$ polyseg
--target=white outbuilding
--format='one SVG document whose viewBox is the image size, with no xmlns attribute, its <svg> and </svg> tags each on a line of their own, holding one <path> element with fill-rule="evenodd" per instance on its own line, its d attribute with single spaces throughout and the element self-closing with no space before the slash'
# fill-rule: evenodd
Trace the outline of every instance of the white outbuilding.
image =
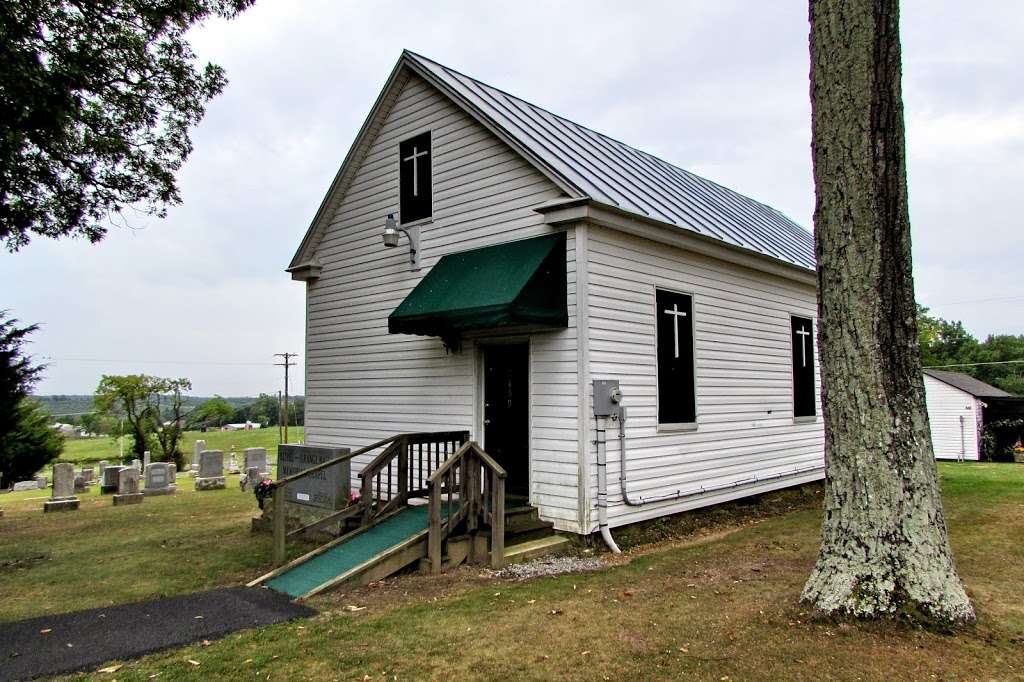
<svg viewBox="0 0 1024 682">
<path fill-rule="evenodd" d="M 963 373 L 931 369 L 924 369 L 924 378 L 929 419 L 935 458 L 977 461 L 981 459 L 981 438 L 986 400 L 994 398 L 1010 398 L 1011 394 Z"/>
<path fill-rule="evenodd" d="M 465 431 L 508 472 L 506 493 L 530 504 L 559 530 L 583 534 L 824 478 L 823 436 L 816 354 L 816 277 L 812 234 L 775 209 L 411 52 L 404 52 L 377 98 L 287 270 L 306 285 L 305 438 L 308 444 L 358 449 L 397 433 Z M 354 478 L 373 455 L 352 462 Z"/>
</svg>

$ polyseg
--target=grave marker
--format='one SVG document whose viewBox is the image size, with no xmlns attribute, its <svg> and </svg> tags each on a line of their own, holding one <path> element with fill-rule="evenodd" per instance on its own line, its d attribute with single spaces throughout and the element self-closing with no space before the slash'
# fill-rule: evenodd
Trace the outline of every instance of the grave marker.
<svg viewBox="0 0 1024 682">
<path fill-rule="evenodd" d="M 247 472 L 251 467 L 256 467 L 261 474 L 269 477 L 270 473 L 270 469 L 266 449 L 261 447 L 245 448 L 243 452 L 244 464 L 244 468 Z"/>
<path fill-rule="evenodd" d="M 203 490 L 224 489 L 226 485 L 223 468 L 223 450 L 205 450 L 200 453 L 198 474 L 195 480 L 195 489 L 199 491 Z"/>
<path fill-rule="evenodd" d="M 144 477 L 144 486 L 143 493 L 148 496 L 172 494 L 176 491 L 176 487 L 171 471 L 172 464 L 159 462 L 152 463 L 145 468 Z"/>
<path fill-rule="evenodd" d="M 44 512 L 71 510 L 78 510 L 80 502 L 75 495 L 75 478 L 74 465 L 70 463 L 60 463 L 53 466 L 53 489 L 51 499 L 44 503 Z"/>
<path fill-rule="evenodd" d="M 116 506 L 142 503 L 144 495 L 139 491 L 139 470 L 133 466 L 122 468 L 118 474 L 118 492 L 113 497 L 113 504 Z"/>
<path fill-rule="evenodd" d="M 286 486 L 286 498 L 289 502 L 332 510 L 340 510 L 348 505 L 351 484 L 350 461 L 347 460 L 300 479 Z M 283 444 L 278 447 L 278 477 L 282 479 L 351 452 L 346 448 L 287 444 Z"/>
<path fill-rule="evenodd" d="M 104 467 L 100 483 L 100 490 L 101 494 L 115 493 L 118 489 L 118 475 L 120 470 L 125 467 L 115 466 Z"/>
</svg>

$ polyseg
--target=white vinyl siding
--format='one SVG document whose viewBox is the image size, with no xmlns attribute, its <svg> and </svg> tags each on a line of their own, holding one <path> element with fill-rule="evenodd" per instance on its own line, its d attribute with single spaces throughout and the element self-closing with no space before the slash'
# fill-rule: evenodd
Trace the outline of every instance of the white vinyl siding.
<svg viewBox="0 0 1024 682">
<path fill-rule="evenodd" d="M 306 442 L 357 448 L 400 432 L 463 430 L 474 432 L 478 421 L 477 348 L 470 338 L 459 353 L 447 354 L 438 338 L 388 334 L 386 318 L 440 258 L 449 253 L 551 233 L 534 207 L 564 195 L 548 180 L 502 142 L 421 79 L 413 77 L 406 81 L 368 150 L 315 251 L 322 268 L 321 277 L 308 283 L 306 345 Z M 579 530 L 577 495 L 578 437 L 575 405 L 577 384 L 575 243 L 572 229 L 567 236 L 569 329 L 531 334 L 531 501 L 539 507 L 541 516 L 566 530 Z M 410 271 L 407 240 L 404 236 L 397 248 L 385 248 L 380 240 L 386 214 L 398 211 L 398 142 L 426 129 L 432 131 L 433 217 L 421 227 L 422 270 Z M 365 458 L 354 462 L 353 475 L 369 460 Z"/>
<path fill-rule="evenodd" d="M 587 227 L 589 379 L 619 379 L 627 411 L 626 440 L 629 493 L 632 499 L 657 497 L 823 465 L 823 428 L 821 419 L 793 419 L 790 315 L 815 318 L 816 300 L 814 286 L 801 284 L 593 225 Z M 658 287 L 693 294 L 697 429 L 678 432 L 659 430 L 657 415 L 657 378 L 654 298 Z M 616 426 L 608 429 L 609 519 L 613 527 L 824 477 L 821 470 L 702 495 L 630 508 L 622 502 L 619 487 L 619 447 Z M 596 454 L 593 449 L 594 418 L 585 425 L 591 500 L 596 498 Z M 587 520 L 591 530 L 596 529 L 596 511 Z"/>
<path fill-rule="evenodd" d="M 981 407 L 975 397 L 968 393 L 925 374 L 924 379 L 928 414 L 935 457 L 941 459 L 958 459 L 979 460 L 979 449 L 978 422 L 981 412 Z"/>
</svg>

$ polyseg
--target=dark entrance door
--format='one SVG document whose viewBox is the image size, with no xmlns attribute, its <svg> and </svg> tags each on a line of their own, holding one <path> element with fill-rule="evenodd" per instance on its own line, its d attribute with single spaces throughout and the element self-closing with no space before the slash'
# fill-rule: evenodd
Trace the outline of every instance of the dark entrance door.
<svg viewBox="0 0 1024 682">
<path fill-rule="evenodd" d="M 507 471 L 506 494 L 527 497 L 529 493 L 529 462 L 528 453 L 529 431 L 528 392 L 528 345 L 496 345 L 484 347 L 484 449 Z"/>
</svg>

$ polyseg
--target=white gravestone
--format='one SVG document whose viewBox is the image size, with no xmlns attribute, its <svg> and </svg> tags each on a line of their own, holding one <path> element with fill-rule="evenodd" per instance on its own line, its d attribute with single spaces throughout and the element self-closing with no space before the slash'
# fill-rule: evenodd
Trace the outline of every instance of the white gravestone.
<svg viewBox="0 0 1024 682">
<path fill-rule="evenodd" d="M 118 476 L 118 492 L 113 497 L 113 504 L 116 506 L 141 503 L 144 497 L 139 488 L 139 470 L 134 467 L 125 467 L 120 470 Z"/>
<path fill-rule="evenodd" d="M 206 450 L 206 440 L 196 440 L 194 447 L 194 454 L 191 463 L 190 469 L 194 476 L 198 472 L 200 460 L 200 455 L 202 451 Z"/>
<path fill-rule="evenodd" d="M 144 477 L 144 485 L 143 493 L 148 496 L 170 494 L 175 492 L 176 488 L 171 472 L 171 464 L 160 462 L 152 463 L 145 468 Z"/>
<path fill-rule="evenodd" d="M 195 487 L 197 491 L 205 490 L 222 489 L 226 487 L 223 464 L 224 460 L 223 451 L 217 450 L 205 450 L 200 453 L 198 474 L 195 480 Z"/>
<path fill-rule="evenodd" d="M 39 488 L 37 481 L 33 479 L 25 481 L 15 482 L 13 486 L 13 492 L 20 492 L 32 490 L 38 490 Z"/>
<path fill-rule="evenodd" d="M 75 494 L 75 476 L 74 465 L 69 463 L 60 463 L 53 466 L 53 490 L 51 499 L 44 503 L 44 512 L 74 510 L 79 508 L 79 501 Z"/>
<path fill-rule="evenodd" d="M 240 473 L 235 452 L 231 452 L 229 456 L 227 470 L 229 474 L 236 474 Z"/>
<path fill-rule="evenodd" d="M 142 465 L 143 471 L 151 462 L 151 454 L 149 450 L 144 451 Z"/>
<path fill-rule="evenodd" d="M 142 468 L 142 463 L 140 459 L 136 458 L 132 460 L 132 462 L 131 466 L 137 470 L 141 472 Z"/>
</svg>

